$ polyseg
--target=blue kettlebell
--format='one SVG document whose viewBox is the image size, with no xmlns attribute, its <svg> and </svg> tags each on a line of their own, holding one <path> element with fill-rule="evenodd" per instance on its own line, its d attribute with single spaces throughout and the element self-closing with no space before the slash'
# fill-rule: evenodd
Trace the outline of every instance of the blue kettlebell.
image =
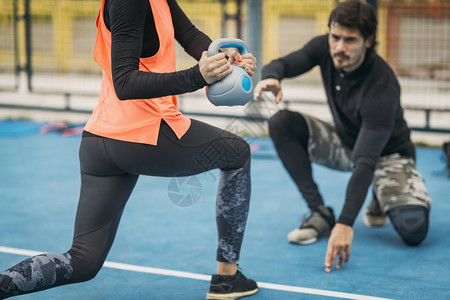
<svg viewBox="0 0 450 300">
<path fill-rule="evenodd" d="M 233 71 L 230 74 L 218 81 L 206 87 L 206 91 L 207 97 L 211 103 L 217 106 L 241 106 L 246 104 L 252 97 L 253 86 L 249 75 L 243 68 L 232 64 Z M 229 47 L 237 48 L 241 54 L 245 54 L 248 52 L 246 46 L 242 40 L 233 38 L 221 38 L 213 41 L 208 48 L 208 56 L 212 56 L 218 53 L 219 49 Z"/>
</svg>

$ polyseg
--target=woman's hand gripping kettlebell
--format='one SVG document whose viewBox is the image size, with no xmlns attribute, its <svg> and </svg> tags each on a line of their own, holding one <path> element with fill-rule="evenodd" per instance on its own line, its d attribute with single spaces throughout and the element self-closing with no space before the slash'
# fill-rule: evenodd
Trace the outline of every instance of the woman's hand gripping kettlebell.
<svg viewBox="0 0 450 300">
<path fill-rule="evenodd" d="M 211 84 L 223 78 L 231 73 L 233 69 L 230 62 L 226 58 L 226 53 L 219 53 L 209 57 L 207 51 L 203 51 L 201 58 L 199 62 L 199 68 L 202 75 L 207 84 Z"/>
<path fill-rule="evenodd" d="M 253 86 L 250 77 L 253 75 L 256 68 L 256 60 L 251 53 L 248 53 L 245 43 L 241 39 L 224 38 L 215 40 L 211 43 L 208 49 L 208 58 L 202 56 L 201 60 L 211 63 L 204 68 L 201 65 L 201 72 L 204 71 L 202 74 L 209 85 L 206 88 L 207 99 L 214 105 L 219 106 L 228 106 L 245 105 L 252 97 Z M 226 64 L 224 62 L 225 58 L 225 54 L 220 52 L 220 48 L 236 48 L 239 52 L 235 51 L 231 54 Z M 230 65 L 233 71 L 228 74 Z"/>
<path fill-rule="evenodd" d="M 251 76 L 253 76 L 255 72 L 256 68 L 256 58 L 250 53 L 246 53 L 241 55 L 238 51 L 233 51 L 230 56 L 228 60 L 229 63 L 232 64 L 236 65 L 245 69 L 246 72 Z"/>
</svg>

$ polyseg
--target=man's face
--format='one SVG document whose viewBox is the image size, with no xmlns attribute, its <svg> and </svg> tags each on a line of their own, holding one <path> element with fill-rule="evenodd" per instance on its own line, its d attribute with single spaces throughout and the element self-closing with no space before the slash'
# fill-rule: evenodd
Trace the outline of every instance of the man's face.
<svg viewBox="0 0 450 300">
<path fill-rule="evenodd" d="M 340 69 L 348 73 L 349 73 L 355 70 L 361 65 L 364 60 L 367 49 L 372 45 L 372 38 L 369 38 L 365 41 L 358 29 L 356 29 L 345 27 L 333 21 L 330 25 L 329 42 L 330 48 L 330 52 L 335 68 Z"/>
</svg>

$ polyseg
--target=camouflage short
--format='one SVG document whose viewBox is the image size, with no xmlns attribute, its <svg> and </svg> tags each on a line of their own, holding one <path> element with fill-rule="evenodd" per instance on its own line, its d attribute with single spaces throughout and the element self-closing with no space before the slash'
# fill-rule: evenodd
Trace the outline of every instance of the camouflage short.
<svg viewBox="0 0 450 300">
<path fill-rule="evenodd" d="M 418 205 L 423 206 L 429 209 L 432 201 L 429 197 L 422 177 L 416 169 L 414 160 L 410 158 L 401 156 L 396 153 L 379 158 L 372 183 L 373 190 L 384 212 L 394 207 L 405 205 Z M 338 136 L 334 125 L 330 124 L 308 115 L 302 114 L 308 125 L 310 138 L 308 144 L 308 153 L 312 162 L 334 169 L 344 171 L 351 171 L 353 166 L 351 158 L 352 154 L 351 150 L 343 144 Z"/>
<path fill-rule="evenodd" d="M 377 164 L 372 183 L 372 186 L 385 214 L 391 208 L 404 205 L 419 205 L 430 209 L 431 201 L 429 197 L 422 177 L 415 167 L 415 161 L 411 158 L 400 156 L 397 152 L 380 158 Z"/>
<path fill-rule="evenodd" d="M 301 114 L 305 119 L 308 126 L 309 133 L 308 148 L 308 153 L 311 161 L 330 168 L 343 171 L 352 171 L 353 163 L 351 159 L 351 150 L 343 144 L 337 133 L 334 125 L 305 114 Z"/>
</svg>

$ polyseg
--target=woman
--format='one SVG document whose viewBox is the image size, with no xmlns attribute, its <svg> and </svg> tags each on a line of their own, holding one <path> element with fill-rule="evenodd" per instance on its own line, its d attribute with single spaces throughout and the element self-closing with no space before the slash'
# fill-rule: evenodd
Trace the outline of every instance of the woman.
<svg viewBox="0 0 450 300">
<path fill-rule="evenodd" d="M 219 238 L 217 254 L 217 274 L 213 275 L 207 299 L 219 297 L 232 299 L 257 293 L 257 287 L 254 281 L 246 278 L 237 268 L 236 263 L 238 259 L 248 213 L 250 193 L 250 154 L 248 144 L 238 136 L 195 120 L 190 119 L 179 112 L 175 95 L 197 90 L 226 76 L 232 71 L 231 63 L 235 63 L 245 68 L 252 76 L 256 67 L 255 58 L 250 54 L 241 55 L 235 51 L 228 60 L 223 52 L 208 58 L 206 52 L 211 40 L 191 23 L 174 0 L 103 0 L 97 20 L 97 36 L 93 57 L 103 70 L 103 77 L 98 104 L 85 127 L 80 147 L 81 189 L 72 248 L 64 254 L 44 254 L 27 259 L 0 274 L 0 298 L 34 292 L 58 286 L 92 279 L 100 270 L 113 242 L 122 212 L 140 174 L 156 176 L 189 176 L 217 168 L 222 169 L 217 199 L 216 215 Z M 174 43 L 177 39 L 187 53 L 198 60 L 198 64 L 189 69 L 176 72 Z M 216 156 L 207 155 L 212 148 L 216 152 Z"/>
</svg>

